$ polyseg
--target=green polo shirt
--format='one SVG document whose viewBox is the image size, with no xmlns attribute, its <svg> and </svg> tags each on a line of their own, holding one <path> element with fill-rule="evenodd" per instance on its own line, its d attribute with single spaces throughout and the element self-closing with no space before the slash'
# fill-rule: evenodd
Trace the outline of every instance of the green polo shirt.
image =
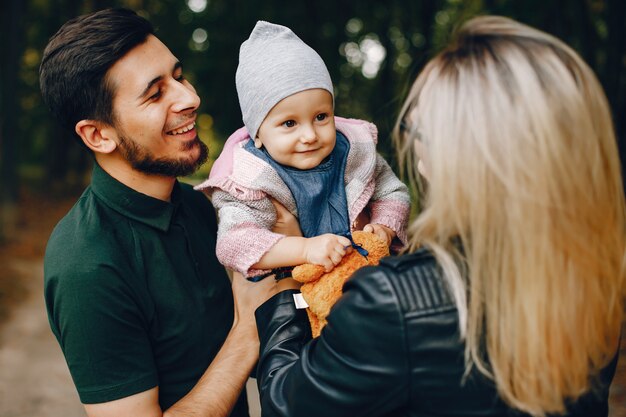
<svg viewBox="0 0 626 417">
<path fill-rule="evenodd" d="M 91 183 L 76 204 L 55 228 L 47 245 L 44 266 L 45 299 L 50 325 L 62 349 L 82 403 L 106 402 L 129 396 L 158 386 L 160 406 L 165 410 L 191 390 L 217 354 L 233 323 L 233 300 L 229 278 L 215 257 L 216 221 L 214 209 L 206 197 L 185 184 L 176 183 L 169 203 L 140 193 L 120 183 L 95 164 Z M 243 394 L 232 415 L 247 416 L 247 405 Z"/>
</svg>

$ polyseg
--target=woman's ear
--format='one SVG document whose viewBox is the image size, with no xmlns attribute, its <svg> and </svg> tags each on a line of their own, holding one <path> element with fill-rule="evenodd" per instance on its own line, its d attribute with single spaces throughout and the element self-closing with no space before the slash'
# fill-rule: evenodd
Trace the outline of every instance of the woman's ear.
<svg viewBox="0 0 626 417">
<path fill-rule="evenodd" d="M 117 144 L 113 139 L 115 132 L 113 128 L 101 122 L 93 120 L 83 119 L 78 122 L 75 127 L 75 131 L 89 149 L 95 152 L 108 154 L 116 150 Z"/>
</svg>

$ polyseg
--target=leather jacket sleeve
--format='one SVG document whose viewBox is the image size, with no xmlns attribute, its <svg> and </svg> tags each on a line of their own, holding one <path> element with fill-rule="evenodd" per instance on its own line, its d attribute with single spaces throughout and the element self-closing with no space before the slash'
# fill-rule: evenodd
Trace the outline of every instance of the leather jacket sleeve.
<svg viewBox="0 0 626 417">
<path fill-rule="evenodd" d="M 306 312 L 295 308 L 291 291 L 279 293 L 259 308 L 256 313 L 261 346 L 261 352 L 257 373 L 263 416 L 344 416 L 348 415 L 361 416 L 386 415 L 406 403 L 409 390 L 410 372 L 408 361 L 406 335 L 402 312 L 398 308 L 398 302 L 382 268 L 362 268 L 346 283 L 343 296 L 333 308 L 327 324 L 319 338 L 312 340 Z"/>
</svg>

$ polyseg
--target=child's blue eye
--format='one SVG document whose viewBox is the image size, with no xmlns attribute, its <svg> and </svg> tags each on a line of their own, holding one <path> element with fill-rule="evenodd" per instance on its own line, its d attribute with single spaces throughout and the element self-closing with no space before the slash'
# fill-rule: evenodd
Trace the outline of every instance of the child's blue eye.
<svg viewBox="0 0 626 417">
<path fill-rule="evenodd" d="M 291 120 L 288 120 L 284 122 L 283 121 L 282 125 L 288 128 L 295 126 L 295 121 Z"/>
</svg>

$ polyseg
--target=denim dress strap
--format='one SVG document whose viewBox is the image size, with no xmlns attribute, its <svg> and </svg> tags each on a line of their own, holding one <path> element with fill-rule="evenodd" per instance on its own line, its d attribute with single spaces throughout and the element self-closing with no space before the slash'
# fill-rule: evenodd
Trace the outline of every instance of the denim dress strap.
<svg viewBox="0 0 626 417">
<path fill-rule="evenodd" d="M 303 170 L 283 165 L 275 161 L 267 152 L 265 148 L 257 149 L 251 140 L 246 143 L 245 149 L 266 162 L 272 166 L 290 190 L 295 201 L 297 209 L 299 223 L 304 237 L 312 237 L 327 233 L 331 233 L 350 237 L 350 226 L 345 188 L 345 168 L 350 145 L 346 137 L 341 133 L 337 131 L 335 147 L 329 156 L 316 167 L 307 170 Z"/>
</svg>

